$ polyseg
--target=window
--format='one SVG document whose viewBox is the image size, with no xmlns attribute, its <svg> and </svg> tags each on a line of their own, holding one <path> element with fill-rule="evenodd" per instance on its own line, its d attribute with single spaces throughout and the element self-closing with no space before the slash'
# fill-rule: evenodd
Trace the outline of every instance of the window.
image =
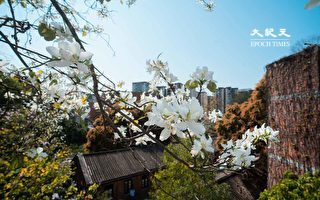
<svg viewBox="0 0 320 200">
<path fill-rule="evenodd" d="M 105 190 L 102 195 L 103 199 L 112 199 L 113 195 L 113 185 L 110 185 L 106 186 Z"/>
<path fill-rule="evenodd" d="M 143 175 L 145 176 L 142 176 L 141 185 L 142 188 L 147 188 L 149 185 L 149 177 L 147 175 Z"/>
<path fill-rule="evenodd" d="M 132 180 L 130 179 L 125 181 L 124 182 L 124 193 L 127 194 L 129 193 L 130 189 L 134 188 L 133 187 Z"/>
</svg>

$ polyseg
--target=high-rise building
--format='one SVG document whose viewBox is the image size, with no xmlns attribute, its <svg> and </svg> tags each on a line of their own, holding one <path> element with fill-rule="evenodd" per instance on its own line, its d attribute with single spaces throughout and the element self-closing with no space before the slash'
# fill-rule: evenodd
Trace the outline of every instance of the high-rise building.
<svg viewBox="0 0 320 200">
<path fill-rule="evenodd" d="M 150 89 L 149 88 L 150 83 L 148 82 L 133 82 L 132 85 L 132 92 L 136 93 L 139 92 L 144 93 L 142 92 L 146 92 Z"/>
<path fill-rule="evenodd" d="M 219 87 L 216 93 L 217 104 L 217 108 L 223 113 L 224 113 L 227 105 L 232 103 L 233 99 L 233 98 L 238 92 L 238 88 L 226 87 Z"/>
</svg>

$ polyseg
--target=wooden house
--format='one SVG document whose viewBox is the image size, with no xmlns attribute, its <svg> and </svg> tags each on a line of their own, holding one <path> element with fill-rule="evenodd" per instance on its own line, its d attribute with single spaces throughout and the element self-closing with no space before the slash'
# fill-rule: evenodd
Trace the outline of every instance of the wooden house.
<svg viewBox="0 0 320 200">
<path fill-rule="evenodd" d="M 99 184 L 98 192 L 103 199 L 112 199 L 116 200 L 125 199 L 148 199 L 148 192 L 150 188 L 150 176 L 158 169 L 162 167 L 161 158 L 163 152 L 162 149 L 156 146 L 148 146 L 150 147 L 132 148 L 84 154 L 77 154 L 74 158 L 75 172 L 75 176 L 74 178 L 80 188 L 84 189 L 95 183 Z"/>
</svg>

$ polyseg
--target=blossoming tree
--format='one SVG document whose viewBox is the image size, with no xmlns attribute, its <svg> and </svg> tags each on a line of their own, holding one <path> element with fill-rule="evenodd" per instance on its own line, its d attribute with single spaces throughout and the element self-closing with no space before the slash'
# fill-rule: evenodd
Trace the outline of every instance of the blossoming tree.
<svg viewBox="0 0 320 200">
<path fill-rule="evenodd" d="M 46 111 L 44 104 L 49 106 L 57 112 L 51 118 L 54 122 L 67 118 L 69 112 L 75 113 L 80 117 L 84 117 L 88 114 L 87 94 L 94 94 L 96 101 L 95 107 L 100 111 L 104 126 L 109 125 L 114 133 L 114 142 L 126 142 L 127 146 L 144 145 L 155 143 L 160 146 L 172 157 L 191 170 L 196 171 L 238 170 L 243 168 L 250 167 L 257 158 L 252 152 L 257 141 L 276 141 L 278 132 L 265 125 L 261 127 L 246 131 L 241 138 L 235 141 L 231 140 L 223 145 L 223 151 L 217 152 L 213 144 L 213 137 L 206 132 L 204 124 L 204 111 L 197 98 L 188 96 L 191 89 L 200 92 L 206 89 L 215 92 L 216 85 L 213 79 L 213 73 L 207 67 L 197 68 L 183 88 L 179 89 L 174 88 L 174 83 L 179 79 L 169 71 L 168 63 L 157 59 L 147 61 L 147 70 L 153 77 L 149 95 L 144 93 L 139 101 L 129 92 L 121 90 L 121 84 L 116 84 L 96 67 L 92 61 L 93 53 L 86 51 L 84 37 L 88 32 L 98 35 L 102 33 L 101 28 L 93 25 L 68 1 L 59 1 L 55 0 L 45 1 L 0 1 L 0 5 L 8 7 L 8 15 L 0 16 L 0 41 L 8 45 L 23 66 L 18 68 L 3 59 L 0 64 L 1 73 L 23 80 L 28 86 L 18 95 L 9 91 L 5 93 L 7 99 L 19 99 L 21 95 L 29 98 L 25 105 L 29 108 L 27 113 L 31 116 Z M 86 0 L 83 5 L 90 11 L 96 12 L 102 17 L 107 17 L 109 12 L 109 1 Z M 25 155 L 31 158 L 39 158 L 46 157 L 49 153 L 44 140 L 34 145 L 29 145 Z M 184 159 L 166 147 L 162 142 L 169 139 L 182 145 L 189 154 L 191 159 Z M 21 41 L 30 41 L 30 35 L 35 34 L 36 30 L 47 45 L 46 52 L 34 48 L 30 45 Z M 159 83 L 166 83 L 172 90 L 172 95 L 156 97 L 152 95 Z M 143 113 L 146 120 L 142 125 L 128 110 L 133 108 L 139 110 Z M 108 109 L 114 110 L 117 121 L 126 121 L 128 127 L 120 126 L 109 115 L 106 111 Z M 219 111 L 214 110 L 208 114 L 214 124 L 222 116 Z M 34 12 L 34 19 L 27 19 L 17 14 L 21 11 Z M 9 116 L 11 111 L 8 106 L 1 108 L 1 116 Z M 199 1 L 208 10 L 213 9 L 213 3 L 205 1 Z M 127 5 L 132 5 L 135 1 L 127 1 Z M 160 134 L 156 135 L 155 132 L 160 130 Z M 192 145 L 184 145 L 186 141 Z M 136 134 L 127 134 L 132 131 Z M 203 162 L 197 162 L 200 158 Z"/>
</svg>

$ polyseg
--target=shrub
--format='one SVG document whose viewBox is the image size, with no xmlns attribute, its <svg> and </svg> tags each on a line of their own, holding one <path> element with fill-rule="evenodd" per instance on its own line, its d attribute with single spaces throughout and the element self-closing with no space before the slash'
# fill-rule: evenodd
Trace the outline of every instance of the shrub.
<svg viewBox="0 0 320 200">
<path fill-rule="evenodd" d="M 295 173 L 289 172 L 285 173 L 284 178 L 277 184 L 272 187 L 272 188 L 261 193 L 259 200 L 296 200 L 301 199 L 316 200 L 320 199 L 320 173 L 319 171 L 313 175 L 309 173 L 298 177 Z"/>
<path fill-rule="evenodd" d="M 195 172 L 189 169 L 184 165 L 173 158 L 166 152 L 164 152 L 163 162 L 165 163 L 165 168 L 156 172 L 152 181 L 152 188 L 151 195 L 152 199 L 160 200 L 177 199 L 185 200 L 192 199 L 230 199 L 229 194 L 229 188 L 227 184 L 216 184 L 215 179 L 216 173 L 211 171 L 212 172 Z M 178 152 L 180 157 L 185 160 L 192 159 L 189 152 L 179 144 L 175 144 L 173 143 L 167 146 L 172 152 L 176 153 Z M 204 162 L 204 161 L 199 159 L 199 162 Z"/>
</svg>

